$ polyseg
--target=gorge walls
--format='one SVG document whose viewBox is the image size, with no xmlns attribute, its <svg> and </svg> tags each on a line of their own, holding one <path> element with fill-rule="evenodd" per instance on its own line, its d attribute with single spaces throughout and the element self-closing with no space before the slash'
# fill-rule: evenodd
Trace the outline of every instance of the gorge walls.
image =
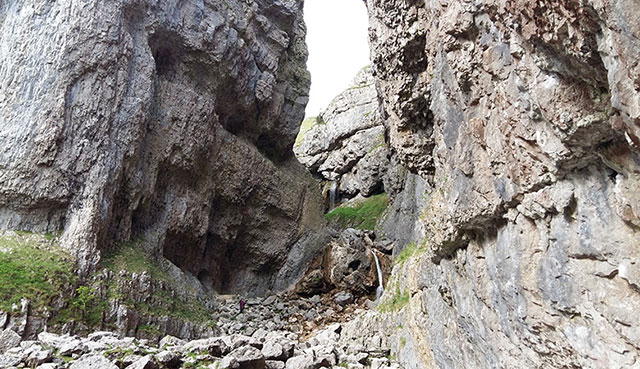
<svg viewBox="0 0 640 369">
<path fill-rule="evenodd" d="M 640 130 L 640 25 L 637 19 L 638 4 L 632 1 L 449 1 L 368 0 L 373 68 L 392 154 L 404 167 L 427 182 L 423 193 L 417 193 L 412 185 L 400 198 L 423 209 L 415 229 L 424 229 L 424 239 L 414 240 L 425 248 L 412 263 L 396 267 L 397 284 L 410 290 L 411 300 L 399 321 L 406 321 L 407 343 L 397 350 L 406 367 L 473 368 L 527 367 L 532 368 L 627 368 L 640 366 L 640 326 L 634 317 L 640 306 L 640 153 L 638 149 Z"/>
<path fill-rule="evenodd" d="M 42 232 L 62 232 L 61 244 L 78 256 L 80 272 L 85 274 L 94 269 L 101 252 L 133 238 L 143 239 L 153 255 L 166 258 L 214 290 L 259 293 L 286 288 L 313 255 L 323 222 L 321 197 L 317 186 L 291 152 L 308 97 L 309 81 L 300 1 L 219 1 L 131 0 L 111 2 L 93 1 L 11 1 L 0 1 L 0 141 L 0 228 Z"/>
</svg>

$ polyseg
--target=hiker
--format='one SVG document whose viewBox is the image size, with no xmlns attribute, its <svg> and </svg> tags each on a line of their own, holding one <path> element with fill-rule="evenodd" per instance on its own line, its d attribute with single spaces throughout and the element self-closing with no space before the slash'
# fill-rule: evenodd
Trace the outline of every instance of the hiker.
<svg viewBox="0 0 640 369">
<path fill-rule="evenodd" d="M 240 313 L 243 313 L 246 302 L 245 301 L 241 299 L 239 302 Z"/>
</svg>

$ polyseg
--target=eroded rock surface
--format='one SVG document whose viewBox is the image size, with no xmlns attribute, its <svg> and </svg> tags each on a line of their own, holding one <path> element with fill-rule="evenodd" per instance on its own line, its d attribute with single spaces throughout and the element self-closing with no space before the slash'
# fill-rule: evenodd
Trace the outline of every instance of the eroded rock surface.
<svg viewBox="0 0 640 369">
<path fill-rule="evenodd" d="M 379 192 L 383 189 L 383 179 L 389 164 L 389 155 L 384 136 L 385 129 L 381 118 L 371 67 L 366 67 L 357 74 L 349 88 L 337 96 L 317 119 L 317 123 L 305 134 L 301 145 L 294 149 L 299 161 L 303 164 L 315 175 L 327 181 L 335 181 L 339 183 L 338 192 L 350 197 L 360 194 L 366 197 Z"/>
<path fill-rule="evenodd" d="M 308 98 L 309 79 L 300 1 L 266 1 L 210 0 L 197 2 L 137 0 L 117 3 L 96 1 L 70 2 L 5 1 L 0 4 L 0 142 L 0 228 L 48 232 L 63 231 L 62 244 L 78 256 L 81 273 L 92 271 L 101 251 L 140 235 L 150 239 L 156 254 L 164 257 L 216 290 L 258 293 L 286 288 L 314 253 L 317 235 L 313 228 L 322 224 L 320 196 L 316 185 L 294 158 L 291 150 Z"/>
<path fill-rule="evenodd" d="M 636 270 L 640 259 L 638 226 L 640 157 L 638 147 L 640 85 L 638 4 L 630 1 L 539 2 L 515 1 L 394 1 L 368 0 L 375 77 L 387 120 L 390 148 L 402 166 L 425 179 L 424 191 L 414 195 L 424 209 L 412 231 L 424 232 L 426 249 L 416 255 L 412 267 L 399 267 L 403 276 L 396 282 L 407 288 L 411 298 L 398 321 L 405 321 L 404 345 L 396 344 L 394 351 L 402 355 L 404 367 L 477 368 L 508 367 L 546 367 L 628 368 L 640 366 L 639 324 L 630 318 L 640 307 Z"/>
<path fill-rule="evenodd" d="M 340 296 L 336 296 L 336 303 L 343 305 L 351 302 L 355 296 L 365 296 L 374 294 L 380 283 L 376 258 L 384 281 L 391 268 L 390 256 L 386 254 L 391 252 L 393 248 L 391 241 L 384 239 L 376 240 L 374 232 L 358 230 L 351 228 L 347 228 L 335 239 L 328 243 L 322 255 L 315 260 L 305 275 L 296 286 L 296 292 L 302 295 L 317 295 L 323 292 L 335 290 L 340 291 Z"/>
</svg>

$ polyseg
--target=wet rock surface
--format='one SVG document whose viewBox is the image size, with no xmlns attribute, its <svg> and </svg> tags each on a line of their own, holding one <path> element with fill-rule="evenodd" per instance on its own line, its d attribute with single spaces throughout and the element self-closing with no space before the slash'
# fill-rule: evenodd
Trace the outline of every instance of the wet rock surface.
<svg viewBox="0 0 640 369">
<path fill-rule="evenodd" d="M 384 280 L 390 272 L 391 266 L 391 253 L 393 246 L 390 241 L 382 239 L 377 240 L 374 232 L 358 230 L 349 228 L 341 232 L 339 236 L 328 244 L 321 256 L 317 258 L 295 288 L 296 293 L 306 296 L 311 296 L 331 291 L 337 291 L 334 301 L 339 305 L 345 305 L 353 301 L 354 297 L 373 295 L 380 284 L 376 262 L 377 257 Z"/>
</svg>

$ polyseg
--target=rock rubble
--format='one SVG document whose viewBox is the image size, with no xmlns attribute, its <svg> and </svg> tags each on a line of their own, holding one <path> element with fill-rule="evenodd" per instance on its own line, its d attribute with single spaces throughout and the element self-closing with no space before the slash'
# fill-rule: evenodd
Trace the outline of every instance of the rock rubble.
<svg viewBox="0 0 640 369">
<path fill-rule="evenodd" d="M 377 349 L 341 341 L 342 324 L 329 325 L 303 342 L 295 333 L 286 331 L 259 329 L 249 335 L 235 334 L 218 336 L 191 341 L 186 341 L 170 336 L 163 337 L 156 345 L 145 339 L 122 337 L 110 332 L 95 332 L 85 337 L 58 335 L 46 332 L 40 333 L 35 341 L 22 341 L 10 331 L 3 331 L 0 337 L 0 367 L 9 369 L 29 367 L 39 369 L 172 369 L 185 368 L 220 369 L 284 369 L 363 368 L 383 369 L 400 367 L 389 359 L 389 350 L 382 347 L 379 339 Z"/>
</svg>

